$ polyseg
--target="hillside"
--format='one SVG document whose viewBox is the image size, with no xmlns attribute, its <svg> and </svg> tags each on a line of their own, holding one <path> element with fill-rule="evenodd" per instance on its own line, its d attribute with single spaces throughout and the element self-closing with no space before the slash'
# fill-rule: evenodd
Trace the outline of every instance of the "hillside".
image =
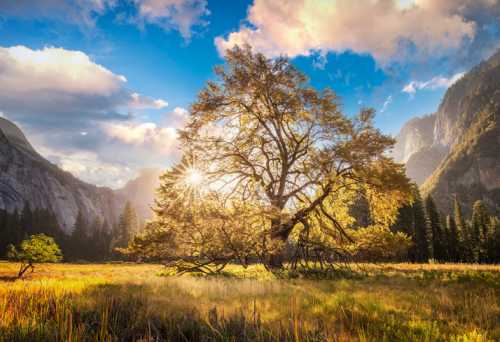
<svg viewBox="0 0 500 342">
<path fill-rule="evenodd" d="M 152 218 L 152 212 L 151 208 L 154 204 L 155 192 L 158 187 L 160 182 L 159 178 L 162 172 L 160 169 L 148 168 L 140 171 L 138 176 L 134 179 L 129 181 L 124 187 L 115 191 L 119 195 L 128 199 L 136 210 L 139 218 L 143 220 Z"/>
<path fill-rule="evenodd" d="M 421 134 L 423 142 L 407 132 L 418 130 L 416 123 L 430 121 L 429 117 L 413 119 L 404 126 L 397 138 L 398 142 L 395 149 L 395 159 L 406 163 L 408 175 L 419 184 L 424 195 L 432 194 L 435 198 L 441 210 L 449 212 L 452 199 L 456 194 L 465 207 L 472 208 L 472 203 L 479 199 L 484 200 L 493 212 L 500 213 L 500 132 L 498 127 L 500 112 L 500 51 L 474 68 L 448 89 L 436 113 L 431 137 L 428 133 L 430 129 L 426 126 L 426 134 Z M 408 148 L 403 150 L 402 146 L 421 146 L 411 149 L 411 155 L 407 154 Z"/>
<path fill-rule="evenodd" d="M 74 224 L 78 211 L 82 210 L 87 219 L 92 220 L 98 217 L 107 220 L 109 224 L 114 224 L 122 209 L 125 199 L 120 195 L 115 194 L 111 189 L 88 184 L 79 180 L 69 173 L 62 170 L 42 157 L 35 151 L 19 128 L 8 120 L 0 118 L 0 208 L 11 212 L 17 209 L 19 212 L 27 202 L 33 208 L 42 208 L 49 209 L 55 213 L 59 223 L 65 231 L 69 232 Z"/>
</svg>

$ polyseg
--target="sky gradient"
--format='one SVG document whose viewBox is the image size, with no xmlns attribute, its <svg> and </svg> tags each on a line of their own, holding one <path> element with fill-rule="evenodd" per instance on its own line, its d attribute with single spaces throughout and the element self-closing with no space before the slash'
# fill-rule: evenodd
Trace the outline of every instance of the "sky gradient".
<svg viewBox="0 0 500 342">
<path fill-rule="evenodd" d="M 4 0 L 0 5 L 0 114 L 20 125 L 37 150 L 48 159 L 85 181 L 118 188 L 146 167 L 167 167 L 178 159 L 175 130 L 185 123 L 190 105 L 207 80 L 213 79 L 213 66 L 223 63 L 224 50 L 245 42 L 270 57 L 285 55 L 310 78 L 311 85 L 319 89 L 330 87 L 340 96 L 344 112 L 353 116 L 362 106 L 373 107 L 377 112 L 376 124 L 384 132 L 395 135 L 408 118 L 434 112 L 447 88 L 469 69 L 492 54 L 500 47 L 500 0 L 250 0 L 246 1 L 212 0 L 49 0 Z"/>
</svg>

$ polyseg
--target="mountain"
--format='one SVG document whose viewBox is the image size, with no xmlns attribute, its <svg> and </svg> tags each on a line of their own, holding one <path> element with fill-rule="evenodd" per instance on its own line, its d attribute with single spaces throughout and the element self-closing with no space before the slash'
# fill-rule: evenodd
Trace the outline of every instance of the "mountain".
<svg viewBox="0 0 500 342">
<path fill-rule="evenodd" d="M 393 156 L 396 161 L 406 164 L 407 175 L 419 185 L 420 185 L 429 177 L 439 164 L 448 151 L 446 147 L 434 145 L 434 129 L 436 121 L 436 114 L 431 114 L 426 116 L 413 118 L 404 125 L 396 138 L 396 142 L 393 152 Z"/>
<path fill-rule="evenodd" d="M 397 138 L 397 142 L 393 154 L 396 160 L 406 163 L 407 174 L 419 184 L 424 195 L 430 194 L 434 196 L 440 209 L 450 213 L 452 199 L 456 194 L 465 208 L 471 208 L 474 201 L 481 199 L 486 202 L 493 213 L 500 213 L 500 130 L 499 126 L 500 112 L 500 51 L 471 70 L 448 89 L 436 113 L 428 117 L 413 119 L 404 126 Z"/>
<path fill-rule="evenodd" d="M 11 212 L 15 210 L 21 210 L 27 202 L 33 208 L 41 208 L 50 209 L 56 216 L 59 223 L 65 231 L 70 232 L 80 209 L 88 220 L 93 220 L 98 217 L 106 220 L 110 224 L 114 224 L 121 212 L 126 199 L 121 195 L 108 188 L 91 185 L 79 180 L 69 173 L 62 170 L 45 159 L 35 151 L 21 130 L 14 123 L 0 117 L 0 209 L 5 209 Z"/>
<path fill-rule="evenodd" d="M 161 169 L 151 168 L 140 170 L 138 177 L 130 181 L 122 188 L 116 191 L 116 193 L 128 199 L 136 210 L 139 218 L 143 221 L 152 218 L 152 213 L 151 206 L 154 204 L 155 192 L 159 186 L 160 182 L 159 178 L 162 173 Z"/>
</svg>

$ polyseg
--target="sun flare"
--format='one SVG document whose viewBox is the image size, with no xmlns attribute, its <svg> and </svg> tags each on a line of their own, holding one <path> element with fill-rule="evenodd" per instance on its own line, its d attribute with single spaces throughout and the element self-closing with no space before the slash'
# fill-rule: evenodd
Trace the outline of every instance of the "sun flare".
<svg viewBox="0 0 500 342">
<path fill-rule="evenodd" d="M 187 184 L 188 185 L 192 187 L 194 186 L 198 186 L 202 183 L 203 179 L 203 175 L 202 175 L 201 171 L 194 168 L 191 168 L 187 170 L 187 171 L 185 180 Z"/>
</svg>

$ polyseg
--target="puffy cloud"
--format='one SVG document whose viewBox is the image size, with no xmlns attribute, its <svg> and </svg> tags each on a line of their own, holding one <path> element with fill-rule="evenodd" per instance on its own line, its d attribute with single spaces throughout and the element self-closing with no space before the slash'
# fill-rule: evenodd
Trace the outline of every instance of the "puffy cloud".
<svg viewBox="0 0 500 342">
<path fill-rule="evenodd" d="M 160 127 L 156 124 L 151 122 L 141 123 L 132 123 L 110 123 L 106 124 L 104 130 L 109 136 L 128 144 L 150 147 L 158 151 L 165 152 L 170 152 L 176 140 L 177 136 L 176 129 L 171 127 Z"/>
<path fill-rule="evenodd" d="M 208 9 L 206 0 L 134 0 L 138 7 L 139 15 L 146 21 L 150 23 L 156 24 L 166 29 L 177 29 L 185 39 L 190 39 L 193 33 L 193 26 L 204 26 L 209 23 L 203 18 L 210 14 Z"/>
<path fill-rule="evenodd" d="M 498 20 L 499 0 L 420 0 L 408 1 L 374 0 L 370 1 L 354 0 L 297 0 L 292 2 L 285 0 L 255 0 L 248 13 L 248 23 L 241 26 L 239 31 L 230 33 L 227 37 L 216 37 L 215 43 L 220 53 L 233 46 L 247 43 L 257 50 L 272 57 L 284 54 L 293 57 L 300 55 L 309 55 L 314 52 L 343 51 L 350 50 L 362 54 L 369 53 L 382 64 L 394 61 L 400 61 L 410 58 L 421 58 L 425 56 L 439 56 L 456 50 L 466 42 L 474 39 L 480 24 L 488 18 Z"/>
<path fill-rule="evenodd" d="M 15 46 L 10 48 L 0 48 L 0 81 L 5 91 L 24 95 L 30 97 L 31 94 L 43 91 L 63 91 L 71 94 L 100 95 L 108 96 L 120 89 L 127 80 L 123 75 L 117 75 L 105 68 L 93 62 L 84 52 L 67 50 L 60 48 L 46 47 L 41 50 L 33 50 L 23 46 Z"/>
<path fill-rule="evenodd" d="M 412 81 L 403 87 L 402 91 L 411 95 L 412 97 L 416 92 L 418 90 L 428 89 L 432 90 L 442 88 L 448 88 L 462 77 L 466 73 L 462 72 L 454 75 L 448 78 L 441 76 L 437 76 L 427 81 Z"/>
<path fill-rule="evenodd" d="M 46 147 L 40 147 L 39 152 L 54 163 L 64 170 L 87 182 L 104 186 L 109 186 L 115 188 L 123 186 L 129 179 L 135 175 L 136 170 L 120 163 L 114 162 L 108 162 L 100 158 L 99 154 L 92 151 L 81 151 L 83 150 L 71 151 L 57 150 Z"/>
<path fill-rule="evenodd" d="M 159 99 L 152 99 L 127 90 L 125 76 L 116 74 L 91 60 L 88 55 L 80 51 L 66 50 L 62 48 L 48 47 L 35 51 L 22 45 L 8 48 L 0 47 L 0 83 L 2 87 L 0 94 L 0 109 L 13 115 L 24 116 L 45 115 L 45 121 L 50 118 L 69 122 L 89 118 L 102 120 L 121 117 L 116 108 L 122 107 L 149 108 L 162 108 L 167 105 L 166 101 Z"/>
<path fill-rule="evenodd" d="M 33 146 L 49 159 L 87 182 L 115 187 L 120 186 L 120 180 L 126 181 L 137 170 L 145 166 L 165 166 L 165 161 L 176 152 L 167 148 L 163 141 L 175 141 L 175 129 L 156 127 L 151 124 L 132 123 L 133 117 L 128 111 L 149 108 L 157 110 L 168 106 L 166 101 L 145 96 L 127 89 L 127 79 L 94 62 L 83 52 L 48 47 L 40 50 L 34 50 L 21 46 L 9 48 L 0 48 L 0 111 L 5 112 L 9 119 L 19 123 Z M 108 136 L 107 124 L 117 126 L 113 134 L 122 138 L 124 129 L 118 130 L 122 126 L 131 128 L 135 125 L 141 126 L 131 132 L 135 133 L 135 143 L 131 145 L 133 140 L 126 141 Z M 153 154 L 150 150 L 151 145 L 159 152 Z M 144 143 L 138 144 L 139 139 L 143 139 Z"/>
<path fill-rule="evenodd" d="M 169 105 L 168 104 L 167 102 L 161 99 L 155 99 L 148 97 L 141 96 L 140 94 L 136 93 L 132 93 L 131 95 L 132 101 L 130 102 L 130 106 L 138 109 L 151 108 L 160 109 L 165 107 Z"/>
<path fill-rule="evenodd" d="M 176 152 L 177 146 L 177 128 L 181 128 L 187 120 L 188 112 L 183 108 L 177 107 L 171 112 L 166 114 L 165 125 L 161 125 L 151 122 L 124 122 L 106 123 L 103 127 L 105 133 L 110 137 L 123 143 L 154 150 L 158 153 L 167 155 Z"/>
</svg>

